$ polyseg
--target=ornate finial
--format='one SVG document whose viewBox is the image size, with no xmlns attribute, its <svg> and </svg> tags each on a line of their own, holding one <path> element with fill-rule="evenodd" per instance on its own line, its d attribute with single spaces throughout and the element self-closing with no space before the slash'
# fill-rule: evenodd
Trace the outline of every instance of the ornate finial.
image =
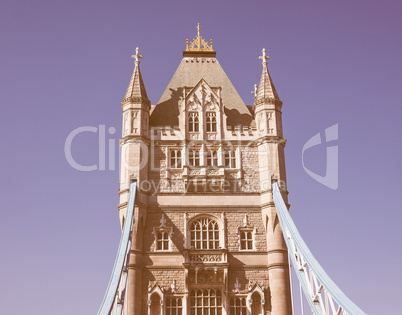
<svg viewBox="0 0 402 315">
<path fill-rule="evenodd" d="M 258 86 L 256 83 L 254 86 L 254 91 L 251 92 L 251 94 L 253 94 L 255 98 L 257 95 Z"/>
<path fill-rule="evenodd" d="M 236 281 L 234 285 L 235 291 L 237 293 L 239 293 L 241 288 L 241 283 L 239 282 L 239 278 L 236 278 Z"/>
<path fill-rule="evenodd" d="M 160 221 L 161 224 L 160 227 L 165 227 L 166 225 L 165 226 L 166 222 L 165 215 L 163 214 L 162 213 L 162 217 Z"/>
<path fill-rule="evenodd" d="M 212 39 L 210 42 L 210 44 L 209 44 L 204 40 L 200 34 L 201 25 L 198 23 L 197 28 L 197 35 L 190 44 L 188 44 L 188 40 L 186 40 L 186 47 L 185 51 L 195 51 L 200 52 L 202 51 L 213 52 L 212 45 Z"/>
<path fill-rule="evenodd" d="M 135 59 L 135 64 L 137 65 L 141 62 L 138 60 L 144 57 L 141 55 L 139 55 L 139 49 L 140 48 L 136 47 L 136 53 L 134 56 L 133 54 L 131 58 Z"/>
<path fill-rule="evenodd" d="M 264 47 L 262 51 L 262 56 L 258 56 L 260 57 L 258 58 L 263 60 L 262 64 L 263 62 L 263 66 L 265 64 L 267 64 L 267 60 L 271 58 L 270 57 L 266 55 L 266 50 Z"/>
</svg>

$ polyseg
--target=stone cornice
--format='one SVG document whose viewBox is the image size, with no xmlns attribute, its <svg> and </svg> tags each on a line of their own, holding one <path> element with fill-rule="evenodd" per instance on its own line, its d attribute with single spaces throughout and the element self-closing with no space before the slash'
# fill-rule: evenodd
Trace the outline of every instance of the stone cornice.
<svg viewBox="0 0 402 315">
<path fill-rule="evenodd" d="M 277 106 L 280 108 L 282 107 L 283 103 L 281 100 L 277 99 L 274 97 L 265 97 L 263 98 L 259 98 L 254 101 L 253 108 L 254 108 L 259 105 L 263 103 L 276 105 Z"/>
<path fill-rule="evenodd" d="M 148 105 L 148 107 L 151 107 L 151 103 L 147 98 L 141 97 L 130 97 L 122 100 L 121 105 L 122 103 L 122 107 L 126 104 L 131 102 L 132 103 L 141 103 L 145 105 Z"/>
<path fill-rule="evenodd" d="M 143 143 L 149 146 L 151 142 L 148 137 L 133 135 L 127 135 L 120 139 L 119 140 L 119 145 L 122 146 L 125 144 L 130 143 Z"/>
</svg>

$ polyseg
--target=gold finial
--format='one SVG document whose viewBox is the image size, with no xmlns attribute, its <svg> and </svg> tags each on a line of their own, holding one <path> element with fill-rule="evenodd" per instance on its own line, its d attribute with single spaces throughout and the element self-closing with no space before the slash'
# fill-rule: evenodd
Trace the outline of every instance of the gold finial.
<svg viewBox="0 0 402 315">
<path fill-rule="evenodd" d="M 136 47 L 136 53 L 134 56 L 133 54 L 131 58 L 135 59 L 135 64 L 137 65 L 141 62 L 138 60 L 144 57 L 141 55 L 139 55 L 139 49 L 140 48 Z"/>
<path fill-rule="evenodd" d="M 266 55 L 266 50 L 264 47 L 262 51 L 262 56 L 258 56 L 260 57 L 258 58 L 263 60 L 262 64 L 263 62 L 263 66 L 265 64 L 267 64 L 267 60 L 271 58 L 270 57 Z"/>
<path fill-rule="evenodd" d="M 197 28 L 197 35 L 190 44 L 188 44 L 188 40 L 186 40 L 186 50 L 184 51 L 209 51 L 213 52 L 212 44 L 212 40 L 210 40 L 210 44 L 209 44 L 204 40 L 200 34 L 201 25 L 198 23 Z"/>
</svg>

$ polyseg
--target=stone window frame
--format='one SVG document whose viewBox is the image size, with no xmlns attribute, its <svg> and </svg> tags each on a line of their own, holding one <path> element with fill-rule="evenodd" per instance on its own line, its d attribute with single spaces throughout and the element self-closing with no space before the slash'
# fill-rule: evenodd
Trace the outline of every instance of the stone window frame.
<svg viewBox="0 0 402 315">
<path fill-rule="evenodd" d="M 244 294 L 240 295 L 235 295 L 229 296 L 229 314 L 232 315 L 249 315 L 248 304 L 247 298 L 248 296 Z M 240 305 L 236 305 L 236 300 L 239 299 L 240 301 Z M 235 311 L 238 309 L 240 309 L 239 313 Z M 233 300 L 233 304 L 232 302 Z"/>
<path fill-rule="evenodd" d="M 238 227 L 239 246 L 239 250 L 242 251 L 255 251 L 255 228 L 248 227 L 242 228 L 244 227 L 240 227 L 239 229 Z M 251 242 L 251 248 L 249 248 L 249 242 Z M 246 236 L 244 239 L 242 237 L 243 235 Z M 248 238 L 248 235 L 252 236 L 250 237 L 252 238 Z M 244 247 L 246 248 L 243 248 L 243 242 L 245 246 Z"/>
<path fill-rule="evenodd" d="M 184 156 L 182 148 L 174 147 L 173 148 L 169 148 L 168 160 L 169 164 L 168 164 L 170 169 L 182 169 L 184 164 Z M 179 163 L 180 163 L 180 167 L 177 167 Z M 174 156 L 171 155 L 174 153 Z M 174 162 L 174 163 L 171 162 L 175 161 Z"/>
<path fill-rule="evenodd" d="M 153 295 L 157 295 L 159 297 L 161 308 L 161 314 L 164 314 L 164 293 L 160 286 L 156 284 L 148 289 L 148 298 L 147 302 L 148 308 L 148 315 L 151 315 L 151 309 L 152 299 Z"/>
<path fill-rule="evenodd" d="M 208 167 L 215 168 L 219 166 L 219 149 L 217 148 L 207 148 L 206 157 L 206 166 Z"/>
<path fill-rule="evenodd" d="M 264 288 L 257 284 L 253 284 L 255 285 L 249 285 L 247 297 L 247 307 L 250 311 L 250 315 L 252 312 L 252 307 L 253 301 L 252 297 L 254 294 L 258 294 L 260 297 L 261 307 L 261 311 L 263 315 L 265 313 L 264 308 L 265 310 L 265 301 Z"/>
<path fill-rule="evenodd" d="M 201 313 L 205 315 L 210 313 L 211 307 L 213 307 L 215 311 L 214 314 L 217 315 L 222 315 L 224 311 L 224 289 L 216 287 L 212 287 L 210 288 L 194 288 L 190 289 L 189 296 L 189 308 L 190 314 L 198 314 L 198 310 L 201 309 Z M 204 305 L 205 299 L 208 299 L 208 305 Z M 214 299 L 214 305 L 211 305 L 211 299 Z M 208 295 L 204 295 L 204 294 L 207 290 Z M 201 305 L 198 305 L 198 301 L 202 303 Z M 203 294 L 199 295 L 198 295 L 199 291 Z M 203 312 L 206 308 L 207 312 Z M 215 294 L 211 294 L 212 291 Z M 193 292 L 195 293 L 193 296 Z"/>
<path fill-rule="evenodd" d="M 167 296 L 166 299 L 165 304 L 165 315 L 182 315 L 186 313 L 185 311 L 184 304 L 184 300 L 183 296 L 179 296 L 174 295 L 170 296 Z M 176 301 L 175 305 L 171 305 L 173 304 L 170 302 L 174 300 L 176 300 L 175 303 Z M 180 301 L 180 303 L 177 302 Z"/>
<path fill-rule="evenodd" d="M 201 153 L 201 148 L 195 147 L 190 147 L 192 148 L 188 148 L 188 165 L 192 167 L 200 167 L 202 166 Z"/>
<path fill-rule="evenodd" d="M 220 245 L 220 232 L 219 223 L 215 220 L 208 217 L 201 217 L 196 220 L 193 220 L 190 224 L 190 246 L 197 250 L 204 250 L 219 249 Z M 197 228 L 199 225 L 199 229 Z"/>
<path fill-rule="evenodd" d="M 200 113 L 197 111 L 188 111 L 188 131 L 191 133 L 196 133 L 200 132 Z"/>
<path fill-rule="evenodd" d="M 157 252 L 167 252 L 172 251 L 172 243 L 173 227 L 167 227 L 166 225 L 166 221 L 165 216 L 163 213 L 160 222 L 161 223 L 159 227 L 154 227 L 153 230 L 152 234 L 154 235 L 154 251 Z M 158 238 L 158 234 L 162 232 L 163 233 L 166 233 L 168 236 L 168 249 L 158 249 L 158 241 L 160 241 Z"/>
<path fill-rule="evenodd" d="M 241 167 L 241 151 L 239 146 L 235 147 L 228 147 L 223 149 L 223 164 L 226 169 L 234 170 L 242 168 Z"/>
<path fill-rule="evenodd" d="M 249 222 L 248 218 L 248 214 L 245 214 L 243 221 L 241 225 L 237 227 L 238 243 L 239 252 L 240 251 L 256 251 L 256 242 L 255 238 L 257 230 L 256 227 L 252 226 Z M 248 248 L 248 244 L 246 244 L 246 248 L 242 248 L 242 237 L 242 232 L 249 233 L 251 233 L 252 248 Z"/>
<path fill-rule="evenodd" d="M 226 221 L 224 214 L 222 214 L 221 218 L 218 217 L 214 215 L 206 214 L 200 214 L 190 219 L 189 220 L 187 214 L 185 214 L 185 233 L 186 237 L 185 242 L 185 248 L 191 249 L 191 226 L 194 221 L 206 218 L 213 220 L 218 224 L 219 232 L 219 240 L 218 247 L 214 250 L 222 249 L 226 248 L 225 229 L 225 219 Z M 205 251 L 211 250 L 209 249 L 196 249 L 194 246 L 194 250 L 207 250 Z"/>
<path fill-rule="evenodd" d="M 206 111 L 205 116 L 206 122 L 205 120 L 206 126 L 206 132 L 209 133 L 217 133 L 218 127 L 217 119 L 217 115 L 216 111 Z"/>
</svg>

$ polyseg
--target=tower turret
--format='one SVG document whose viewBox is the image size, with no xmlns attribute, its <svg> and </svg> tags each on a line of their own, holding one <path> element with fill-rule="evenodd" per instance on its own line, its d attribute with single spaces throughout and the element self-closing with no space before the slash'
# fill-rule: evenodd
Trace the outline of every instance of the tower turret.
<svg viewBox="0 0 402 315">
<path fill-rule="evenodd" d="M 148 182 L 148 163 L 149 141 L 149 116 L 151 105 L 146 92 L 139 65 L 142 57 L 139 53 L 139 49 L 137 46 L 136 54 L 131 57 L 135 59 L 135 67 L 128 87 L 124 98 L 122 102 L 123 117 L 122 132 L 122 137 L 120 141 L 121 151 L 121 172 L 119 196 L 120 194 L 119 214 L 122 227 L 123 225 L 127 210 L 127 203 L 129 195 L 129 190 L 130 182 L 135 178 L 140 185 Z M 147 193 L 138 188 L 134 217 L 133 236 L 131 246 L 127 293 L 133 298 L 128 298 L 128 314 L 141 314 L 142 290 L 142 280 L 143 242 L 142 237 L 147 215 Z"/>
<path fill-rule="evenodd" d="M 278 221 L 276 209 L 273 200 L 271 187 L 273 179 L 279 182 L 283 194 L 284 200 L 287 200 L 286 175 L 285 168 L 284 148 L 286 141 L 283 137 L 281 111 L 282 105 L 268 70 L 267 65 L 268 57 L 264 48 L 260 57 L 263 66 L 261 78 L 258 88 L 255 92 L 255 98 L 253 106 L 257 128 L 258 136 L 259 170 L 261 185 L 261 203 L 262 217 L 265 227 L 267 241 L 268 265 L 271 292 L 272 314 L 292 314 L 292 310 L 290 296 L 290 284 L 288 258 L 286 246 L 282 235 L 282 231 Z"/>
</svg>

